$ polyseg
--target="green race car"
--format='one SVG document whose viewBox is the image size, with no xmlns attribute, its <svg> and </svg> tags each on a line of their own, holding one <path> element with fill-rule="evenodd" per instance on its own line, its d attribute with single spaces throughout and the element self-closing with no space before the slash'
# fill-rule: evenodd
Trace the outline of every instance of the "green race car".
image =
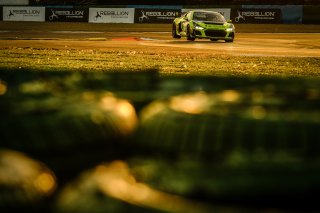
<svg viewBox="0 0 320 213">
<path fill-rule="evenodd" d="M 174 19 L 172 27 L 172 38 L 181 38 L 182 36 L 187 38 L 187 40 L 193 41 L 197 38 L 202 39 L 210 39 L 211 41 L 224 40 L 227 42 L 233 42 L 235 35 L 235 28 L 231 21 L 232 20 L 226 21 L 224 16 L 217 12 L 209 11 L 190 11 L 179 17 Z"/>
</svg>

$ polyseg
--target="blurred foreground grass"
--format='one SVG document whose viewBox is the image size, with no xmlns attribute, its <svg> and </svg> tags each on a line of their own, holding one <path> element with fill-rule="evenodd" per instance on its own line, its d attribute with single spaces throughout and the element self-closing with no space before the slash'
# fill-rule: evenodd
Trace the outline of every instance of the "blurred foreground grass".
<svg viewBox="0 0 320 213">
<path fill-rule="evenodd" d="M 186 53 L 182 52 L 173 54 L 162 51 L 156 53 L 149 50 L 145 51 L 98 50 L 60 49 L 34 48 L 28 47 L 26 48 L 10 48 L 0 49 L 0 69 L 16 70 L 20 69 L 48 71 L 99 71 L 107 72 L 115 69 L 127 71 L 141 71 L 147 69 L 155 69 L 159 70 L 160 74 L 166 76 L 192 74 L 190 75 L 213 76 L 224 76 L 257 77 L 261 76 L 266 77 L 319 77 L 320 58 L 314 57 L 280 57 L 236 56 L 220 55 L 212 54 Z"/>
<path fill-rule="evenodd" d="M 320 85 L 317 70 L 318 58 L 257 58 L 253 57 L 231 58 L 224 56 L 208 57 L 197 65 L 197 55 L 188 56 L 186 67 L 180 67 L 175 62 L 186 57 L 182 54 L 175 57 L 165 53 L 157 54 L 141 52 L 111 52 L 62 50 L 17 49 L 18 53 L 7 50 L 6 62 L 0 68 L 0 141 L 0 149 L 11 149 L 0 153 L 0 212 L 21 212 L 25 210 L 35 213 L 113 212 L 118 213 L 134 212 L 145 213 L 187 213 L 232 212 L 237 213 L 270 212 L 319 212 L 315 194 L 320 192 L 319 128 L 320 124 Z M 31 158 L 19 158 L 11 151 L 19 151 Z M 192 72 L 196 75 L 185 75 L 190 67 L 203 72 Z M 241 74 L 258 66 L 259 73 Z M 137 60 L 149 62 L 137 67 Z M 298 76 L 316 76 L 314 80 Z M 278 66 L 269 67 L 273 59 Z M 65 72 L 65 70 L 82 71 L 88 72 Z M 37 166 L 39 161 L 48 167 Z M 165 76 L 159 79 L 158 71 Z M 31 167 L 25 161 L 35 163 Z M 147 67 L 158 67 L 146 71 Z M 249 78 L 259 74 L 260 78 Z M 291 79 L 283 78 L 290 75 Z"/>
</svg>

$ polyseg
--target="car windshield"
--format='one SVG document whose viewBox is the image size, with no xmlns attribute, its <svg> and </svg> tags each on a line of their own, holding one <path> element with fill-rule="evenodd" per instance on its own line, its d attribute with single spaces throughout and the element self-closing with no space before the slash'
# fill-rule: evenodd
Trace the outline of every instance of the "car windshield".
<svg viewBox="0 0 320 213">
<path fill-rule="evenodd" d="M 220 14 L 218 13 L 202 12 L 194 12 L 193 19 L 196 21 L 206 21 L 219 23 L 220 22 L 225 22 L 225 21 L 224 17 Z"/>
</svg>

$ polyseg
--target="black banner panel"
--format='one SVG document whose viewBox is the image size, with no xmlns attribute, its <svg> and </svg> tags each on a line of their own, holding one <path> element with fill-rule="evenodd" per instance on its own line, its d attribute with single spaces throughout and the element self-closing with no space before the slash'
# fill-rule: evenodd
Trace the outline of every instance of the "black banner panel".
<svg viewBox="0 0 320 213">
<path fill-rule="evenodd" d="M 175 18 L 181 16 L 181 9 L 160 9 L 136 8 L 135 11 L 134 23 L 172 23 Z"/>
<path fill-rule="evenodd" d="M 320 15 L 319 13 L 320 9 L 320 5 L 314 5 L 312 6 L 304 6 L 303 9 L 303 18 L 302 23 L 305 24 L 320 24 Z"/>
<path fill-rule="evenodd" d="M 234 23 L 246 23 L 267 24 L 278 24 L 282 22 L 281 17 L 282 17 L 281 13 L 281 9 L 264 9 L 266 8 L 260 9 L 236 8 L 238 9 L 232 9 L 231 14 L 231 18 Z"/>
<path fill-rule="evenodd" d="M 95 5 L 99 5 L 98 0 L 82 0 L 78 1 L 70 0 L 29 0 L 29 5 L 63 5 Z"/>
<path fill-rule="evenodd" d="M 48 7 L 50 8 L 46 8 L 46 13 L 45 20 L 51 22 L 88 22 L 89 12 L 88 8 L 52 8 Z"/>
</svg>

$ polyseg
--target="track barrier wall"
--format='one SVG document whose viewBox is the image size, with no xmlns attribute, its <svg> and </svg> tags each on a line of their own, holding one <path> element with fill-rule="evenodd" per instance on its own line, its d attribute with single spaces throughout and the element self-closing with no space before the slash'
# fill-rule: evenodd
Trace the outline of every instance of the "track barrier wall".
<svg viewBox="0 0 320 213">
<path fill-rule="evenodd" d="M 254 9 L 259 10 L 281 10 L 282 17 L 280 23 L 287 24 L 300 24 L 302 23 L 303 15 L 303 6 L 299 5 L 243 5 L 242 8 L 252 10 Z"/>
<path fill-rule="evenodd" d="M 4 7 L 3 8 L 3 20 L 6 21 L 27 21 L 44 22 L 45 20 L 45 7 L 29 7 L 17 6 L 11 7 L 6 6 Z"/>
<path fill-rule="evenodd" d="M 0 0 L 0 5 L 21 5 L 19 6 L 24 5 L 29 5 L 29 0 Z"/>
<path fill-rule="evenodd" d="M 320 6 L 318 5 L 312 6 L 308 5 L 303 7 L 303 18 L 302 23 L 305 24 L 319 24 L 320 22 L 320 14 L 319 16 Z"/>
<path fill-rule="evenodd" d="M 134 8 L 89 8 L 89 23 L 134 23 Z"/>
<path fill-rule="evenodd" d="M 172 23 L 175 18 L 181 16 L 181 9 L 164 9 L 144 8 L 136 8 L 135 11 L 134 22 L 137 23 Z"/>
<path fill-rule="evenodd" d="M 89 13 L 89 9 L 87 8 L 63 8 L 47 7 L 46 10 L 45 21 L 52 22 L 88 22 Z"/>
<path fill-rule="evenodd" d="M 224 15 L 227 20 L 231 19 L 234 23 L 263 24 L 320 24 L 320 16 L 319 12 L 320 6 L 306 5 L 246 5 L 219 7 L 203 7 L 174 5 L 172 6 L 132 5 L 110 8 L 106 6 L 95 7 L 81 6 L 83 7 L 69 5 L 33 6 L 6 6 L 0 7 L 0 20 L 7 21 L 29 21 L 42 22 L 46 21 L 53 22 L 78 22 L 101 23 L 171 23 L 175 17 L 180 16 L 184 11 L 201 9 L 217 11 Z"/>
<path fill-rule="evenodd" d="M 278 24 L 282 23 L 282 14 L 280 9 L 272 9 L 244 8 L 238 8 L 233 10 L 232 11 L 231 16 L 231 20 L 235 23 L 246 23 L 265 24 Z"/>
</svg>

